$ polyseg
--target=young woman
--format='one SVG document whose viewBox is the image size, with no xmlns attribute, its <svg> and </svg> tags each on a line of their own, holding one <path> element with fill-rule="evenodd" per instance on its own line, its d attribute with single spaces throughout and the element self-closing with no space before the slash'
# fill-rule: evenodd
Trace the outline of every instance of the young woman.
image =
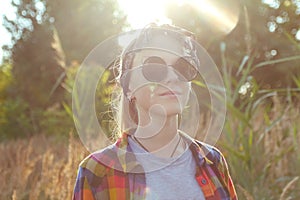
<svg viewBox="0 0 300 200">
<path fill-rule="evenodd" d="M 129 44 L 122 54 L 120 60 L 118 82 L 122 89 L 118 114 L 120 136 L 114 144 L 92 154 L 82 161 L 80 165 L 73 197 L 74 200 L 111 199 L 121 200 L 126 199 L 182 199 L 233 200 L 237 199 L 235 189 L 229 174 L 226 162 L 222 154 L 216 148 L 192 138 L 186 133 L 179 129 L 180 117 L 188 103 L 191 91 L 191 82 L 199 73 L 198 67 L 201 61 L 195 52 L 195 42 L 191 33 L 178 27 L 167 25 L 162 26 L 150 25 L 141 31 L 138 37 Z"/>
</svg>

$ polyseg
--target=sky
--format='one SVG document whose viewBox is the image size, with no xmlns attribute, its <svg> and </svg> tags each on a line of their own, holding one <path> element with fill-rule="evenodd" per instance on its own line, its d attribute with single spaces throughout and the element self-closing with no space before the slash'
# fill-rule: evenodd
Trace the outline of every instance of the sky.
<svg viewBox="0 0 300 200">
<path fill-rule="evenodd" d="M 166 5 L 171 1 L 180 4 L 187 2 L 191 3 L 199 9 L 205 9 L 211 19 L 217 27 L 224 27 L 227 29 L 223 32 L 229 31 L 235 26 L 237 18 L 234 20 L 225 12 L 223 12 L 212 5 L 212 2 L 217 2 L 219 1 L 203 0 L 150 0 L 118 0 L 120 7 L 124 11 L 127 16 L 128 21 L 132 28 L 137 29 L 142 28 L 149 23 L 154 21 L 160 23 L 168 23 L 171 21 L 166 18 L 164 13 Z M 6 44 L 10 44 L 10 34 L 6 30 L 2 24 L 3 19 L 1 17 L 6 14 L 9 19 L 13 19 L 15 17 L 14 13 L 14 9 L 11 5 L 11 0 L 0 0 L 0 47 Z M 0 65 L 2 62 L 2 57 L 3 55 L 2 48 L 0 48 Z M 276 1 L 273 0 L 263 0 L 264 2 L 269 4 Z M 300 30 L 299 33 L 300 36 Z"/>
<path fill-rule="evenodd" d="M 0 0 L 0 44 L 1 48 L 2 46 L 10 43 L 10 35 L 7 31 L 2 24 L 3 23 L 3 19 L 2 16 L 5 15 L 10 19 L 14 17 L 14 10 L 12 6 L 11 5 L 11 0 Z M 2 59 L 3 55 L 2 48 L 0 50 L 0 63 L 2 63 Z"/>
<path fill-rule="evenodd" d="M 136 29 L 141 28 L 147 24 L 151 22 L 155 21 L 163 23 L 167 23 L 169 22 L 165 16 L 164 18 L 164 6 L 169 0 L 150 0 L 152 1 L 146 0 L 118 0 L 121 8 L 128 16 L 128 20 L 132 27 L 132 28 Z M 0 0 L 0 46 L 2 47 L 3 45 L 10 44 L 10 34 L 6 30 L 2 24 L 3 22 L 2 16 L 7 15 L 10 19 L 14 18 L 14 10 L 11 4 L 11 0 Z M 2 48 L 0 50 L 0 64 L 2 63 L 2 59 L 3 55 Z M 182 0 L 175 0 L 179 2 Z M 138 7 L 140 9 L 135 9 Z"/>
</svg>

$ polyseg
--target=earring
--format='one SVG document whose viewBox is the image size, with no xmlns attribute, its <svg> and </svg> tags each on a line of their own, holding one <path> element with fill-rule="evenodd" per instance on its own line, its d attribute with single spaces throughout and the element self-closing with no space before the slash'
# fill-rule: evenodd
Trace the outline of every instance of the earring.
<svg viewBox="0 0 300 200">
<path fill-rule="evenodd" d="M 136 101 L 136 97 L 134 96 L 130 97 L 130 98 L 129 102 L 132 103 L 134 103 Z"/>
</svg>

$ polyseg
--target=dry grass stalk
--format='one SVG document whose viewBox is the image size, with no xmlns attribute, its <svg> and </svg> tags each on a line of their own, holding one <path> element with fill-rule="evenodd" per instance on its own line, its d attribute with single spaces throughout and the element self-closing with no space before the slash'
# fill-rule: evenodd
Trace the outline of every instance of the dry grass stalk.
<svg viewBox="0 0 300 200">
<path fill-rule="evenodd" d="M 239 190 L 243 192 L 241 193 L 243 193 L 245 198 L 247 199 L 245 200 L 254 200 L 253 196 L 251 196 L 247 190 L 246 190 L 241 186 L 237 184 L 238 185 L 236 185 Z"/>
<path fill-rule="evenodd" d="M 280 192 L 286 185 L 285 177 L 298 176 L 300 162 L 299 164 L 300 152 L 299 154 L 300 140 L 299 134 L 300 126 L 300 106 L 295 104 L 287 103 L 278 97 L 274 97 L 272 106 L 269 108 L 263 103 L 257 106 L 254 111 L 250 116 L 250 120 L 248 122 L 251 126 L 240 120 L 239 116 L 230 112 L 227 116 L 228 120 L 226 126 L 229 136 L 223 136 L 225 147 L 229 144 L 229 152 L 237 153 L 238 156 L 234 156 L 228 155 L 229 160 L 229 164 L 232 170 L 232 176 L 236 178 L 235 185 L 241 184 L 244 188 L 239 188 L 242 196 L 249 194 L 248 190 L 253 192 L 249 197 L 261 199 L 266 198 L 279 199 Z M 240 170 L 242 161 L 249 171 L 249 175 L 245 175 L 245 170 Z M 299 197 L 299 189 L 295 187 L 295 190 L 291 191 L 293 195 Z M 238 178 L 243 177 L 248 180 L 252 180 L 249 182 L 244 182 Z M 252 176 L 258 176 L 255 178 Z"/>
<path fill-rule="evenodd" d="M 72 194 L 77 172 L 78 165 L 80 162 L 88 153 L 78 140 L 77 140 L 70 134 L 69 143 L 59 141 L 54 138 L 41 136 L 34 136 L 28 140 L 18 140 L 0 144 L 0 152 L 2 156 L 0 158 L 0 170 L 1 174 L 0 178 L 0 182 L 5 184 L 0 184 L 0 199 L 14 199 L 12 200 L 27 199 L 31 200 L 44 199 L 56 200 L 65 199 L 71 199 Z"/>
<path fill-rule="evenodd" d="M 18 198 L 17 199 L 17 194 L 16 190 L 13 190 L 12 199 L 13 200 L 17 200 Z"/>
<path fill-rule="evenodd" d="M 280 196 L 280 200 L 285 200 L 290 199 L 290 197 L 286 197 L 288 190 L 293 189 L 294 187 L 294 185 L 292 184 L 296 183 L 297 180 L 298 182 L 299 176 L 296 177 L 294 177 L 284 188 Z"/>
<path fill-rule="evenodd" d="M 265 134 L 264 143 L 265 154 L 269 157 L 272 164 L 270 167 L 270 179 L 274 180 L 280 177 L 287 176 L 289 175 L 289 165 L 290 155 L 286 153 L 290 148 L 294 146 L 294 140 L 291 127 L 293 127 L 293 123 L 299 118 L 299 114 L 296 115 L 292 114 L 293 110 L 291 106 L 287 106 L 280 101 L 277 96 L 272 99 L 274 103 L 271 111 L 269 115 L 271 123 L 277 121 L 275 120 L 281 119 L 274 126 L 270 131 Z"/>
</svg>

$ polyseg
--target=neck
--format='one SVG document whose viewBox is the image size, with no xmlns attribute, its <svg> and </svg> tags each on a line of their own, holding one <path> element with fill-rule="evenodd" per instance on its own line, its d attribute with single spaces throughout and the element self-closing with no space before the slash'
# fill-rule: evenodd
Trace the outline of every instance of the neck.
<svg viewBox="0 0 300 200">
<path fill-rule="evenodd" d="M 159 116 L 152 116 L 151 120 L 145 121 L 147 120 L 140 120 L 140 123 L 137 128 L 134 134 L 135 137 L 138 141 L 147 151 L 152 152 L 156 152 L 163 157 L 167 157 L 171 155 L 175 148 L 177 148 L 180 139 L 178 132 L 178 122 L 177 115 L 172 115 L 170 116 L 161 117 Z"/>
</svg>

